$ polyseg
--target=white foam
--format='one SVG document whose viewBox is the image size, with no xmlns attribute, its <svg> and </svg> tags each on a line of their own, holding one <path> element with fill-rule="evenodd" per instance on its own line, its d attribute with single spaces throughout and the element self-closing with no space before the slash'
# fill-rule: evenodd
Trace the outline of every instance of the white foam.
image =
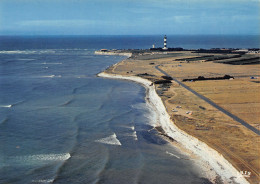
<svg viewBox="0 0 260 184">
<path fill-rule="evenodd" d="M 138 138 L 135 130 L 133 133 L 134 140 L 135 139 L 137 142 Z"/>
<path fill-rule="evenodd" d="M 133 130 L 134 132 L 135 128 L 134 126 L 123 125 L 119 125 L 120 127 Z"/>
<path fill-rule="evenodd" d="M 15 50 L 13 51 L 0 51 L 0 54 L 28 54 L 35 53 L 35 51 L 27 51 Z"/>
<path fill-rule="evenodd" d="M 115 133 L 114 134 L 105 138 L 100 139 L 95 141 L 95 142 L 104 143 L 102 144 L 116 145 L 120 145 L 121 147 L 121 144 L 119 140 L 118 141 L 117 137 Z"/>
<path fill-rule="evenodd" d="M 98 76 L 102 77 L 119 79 L 130 80 L 141 84 L 145 87 L 147 92 L 147 96 L 150 100 L 148 102 L 154 109 L 157 113 L 158 118 L 161 126 L 166 134 L 183 145 L 187 149 L 191 151 L 200 158 L 195 162 L 200 162 L 207 163 L 211 167 L 202 167 L 201 169 L 206 173 L 212 173 L 213 171 L 208 168 L 212 167 L 217 174 L 221 176 L 225 183 L 235 183 L 250 184 L 239 172 L 235 167 L 224 158 L 222 154 L 213 149 L 203 142 L 192 136 L 188 134 L 184 131 L 178 128 L 172 121 L 169 115 L 166 110 L 164 105 L 161 99 L 156 92 L 154 85 L 150 87 L 151 81 L 139 77 L 133 76 L 124 76 L 120 75 L 108 74 L 103 72 L 98 74 Z M 210 180 L 213 181 L 215 177 L 213 178 L 208 175 Z"/>
<path fill-rule="evenodd" d="M 0 109 L 1 107 L 4 108 L 10 108 L 15 106 L 24 102 L 24 100 L 20 101 L 19 101 L 15 103 L 7 105 L 0 105 Z"/>
<path fill-rule="evenodd" d="M 135 141 L 136 140 L 137 141 L 138 140 L 137 133 L 138 132 L 134 131 L 131 133 L 123 134 L 126 136 L 133 137 Z"/>
<path fill-rule="evenodd" d="M 0 105 L 0 107 L 5 108 L 11 108 L 13 106 L 11 105 Z"/>
<path fill-rule="evenodd" d="M 54 179 L 43 179 L 39 180 L 32 180 L 33 183 L 53 183 L 54 181 Z"/>
<path fill-rule="evenodd" d="M 46 76 L 40 76 L 43 78 L 54 78 L 56 76 L 54 75 L 50 75 Z"/>
<path fill-rule="evenodd" d="M 42 78 L 61 78 L 63 76 L 59 75 L 48 75 L 44 76 L 39 76 Z"/>
<path fill-rule="evenodd" d="M 32 61 L 37 59 L 28 59 L 30 58 L 26 59 L 27 58 L 23 59 L 18 59 L 16 60 L 25 61 Z"/>
<path fill-rule="evenodd" d="M 166 150 L 166 154 L 167 154 L 176 158 L 181 159 L 180 157 L 174 154 L 167 151 Z"/>
<path fill-rule="evenodd" d="M 70 153 L 63 153 L 61 154 L 44 154 L 32 155 L 26 156 L 16 157 L 16 160 L 29 161 L 64 161 L 70 158 L 71 157 Z"/>
<path fill-rule="evenodd" d="M 50 63 L 44 62 L 39 64 L 48 65 L 59 65 L 63 63 Z"/>
<path fill-rule="evenodd" d="M 140 110 L 148 110 L 148 113 L 145 113 L 144 116 L 149 120 L 148 124 L 149 122 L 149 125 L 153 126 L 157 126 L 156 125 L 158 122 L 158 117 L 156 112 L 154 112 L 154 108 L 152 107 L 150 103 L 137 103 L 139 104 L 135 104 L 131 106 L 132 108 Z"/>
<path fill-rule="evenodd" d="M 46 50 L 20 50 L 4 51 L 0 51 L 0 54 L 42 54 L 51 53 L 55 53 L 55 51 L 53 50 L 48 49 Z"/>
<path fill-rule="evenodd" d="M 158 125 L 159 121 L 158 113 L 152 109 L 154 108 L 149 104 L 147 106 L 149 110 L 149 113 L 144 115 L 148 120 L 149 118 L 149 124 L 154 127 Z"/>
</svg>

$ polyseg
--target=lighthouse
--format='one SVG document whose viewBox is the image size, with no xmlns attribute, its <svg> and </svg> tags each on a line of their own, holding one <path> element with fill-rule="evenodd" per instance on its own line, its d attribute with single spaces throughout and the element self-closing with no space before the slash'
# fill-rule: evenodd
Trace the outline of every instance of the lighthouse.
<svg viewBox="0 0 260 184">
<path fill-rule="evenodd" d="M 164 45 L 163 50 L 167 50 L 168 49 L 167 46 L 167 36 L 165 34 L 164 39 Z"/>
</svg>

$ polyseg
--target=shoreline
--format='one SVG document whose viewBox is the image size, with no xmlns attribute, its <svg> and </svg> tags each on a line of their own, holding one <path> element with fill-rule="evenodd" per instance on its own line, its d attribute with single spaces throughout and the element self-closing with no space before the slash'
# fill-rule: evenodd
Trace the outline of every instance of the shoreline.
<svg viewBox="0 0 260 184">
<path fill-rule="evenodd" d="M 207 145 L 207 144 L 188 134 L 182 130 L 178 128 L 170 118 L 169 114 L 167 112 L 165 106 L 160 98 L 156 92 L 154 85 L 150 86 L 151 81 L 135 76 L 125 76 L 114 74 L 110 74 L 103 72 L 96 75 L 100 77 L 115 79 L 128 80 L 138 83 L 145 87 L 146 91 L 146 103 L 149 103 L 154 109 L 158 115 L 159 123 L 162 128 L 167 136 L 175 140 L 180 143 L 182 147 L 190 151 L 195 155 L 199 157 L 199 159 L 195 161 L 195 164 L 199 166 L 203 171 L 208 179 L 212 182 L 219 176 L 224 180 L 224 183 L 249 183 L 235 168 L 232 164 L 225 159 L 221 154 L 212 148 Z M 118 63 L 114 64 L 117 65 Z"/>
<path fill-rule="evenodd" d="M 123 53 L 117 52 L 109 52 L 95 51 L 94 54 L 97 55 L 114 55 L 123 56 L 127 56 L 128 58 L 132 56 L 132 53 L 128 53 L 122 52 Z"/>
</svg>

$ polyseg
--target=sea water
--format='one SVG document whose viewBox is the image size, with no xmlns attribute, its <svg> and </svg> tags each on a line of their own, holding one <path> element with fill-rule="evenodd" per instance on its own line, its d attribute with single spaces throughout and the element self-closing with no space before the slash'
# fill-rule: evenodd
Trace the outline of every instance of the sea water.
<svg viewBox="0 0 260 184">
<path fill-rule="evenodd" d="M 102 56 L 94 55 L 94 51 L 103 48 L 136 47 L 144 48 L 152 42 L 152 37 L 141 38 L 140 36 L 134 37 L 110 36 L 96 37 L 59 37 L 50 36 L 46 37 L 0 37 L 0 183 L 13 183 L 17 184 L 32 183 L 131 183 L 210 183 L 204 176 L 202 172 L 187 155 L 181 152 L 159 136 L 153 127 L 157 119 L 153 111 L 145 102 L 145 88 L 135 83 L 127 81 L 98 78 L 96 74 L 125 58 L 118 56 Z M 138 44 L 133 46 L 133 40 L 139 40 Z M 250 47 L 256 47 L 253 43 Z"/>
</svg>

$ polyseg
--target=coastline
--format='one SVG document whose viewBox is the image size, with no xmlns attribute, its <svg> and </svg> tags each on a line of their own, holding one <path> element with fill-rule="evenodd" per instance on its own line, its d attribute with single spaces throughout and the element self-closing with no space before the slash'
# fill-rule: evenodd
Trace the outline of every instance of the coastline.
<svg viewBox="0 0 260 184">
<path fill-rule="evenodd" d="M 132 53 L 118 52 L 109 52 L 95 51 L 94 54 L 99 55 L 114 55 L 123 56 L 127 56 L 128 58 L 132 56 Z"/>
<path fill-rule="evenodd" d="M 161 99 L 156 92 L 154 85 L 151 86 L 151 81 L 135 76 L 124 76 L 116 74 L 109 74 L 104 72 L 100 72 L 97 76 L 106 78 L 117 79 L 129 80 L 140 84 L 145 87 L 146 91 L 146 103 L 150 103 L 150 104 L 154 109 L 158 115 L 159 123 L 162 128 L 167 136 L 175 140 L 180 143 L 182 147 L 190 151 L 195 155 L 200 158 L 194 162 L 199 165 L 205 174 L 208 179 L 213 182 L 217 179 L 215 178 L 219 175 L 225 183 L 249 183 L 235 168 L 232 164 L 225 159 L 220 153 L 210 147 L 205 143 L 190 135 L 178 128 L 170 118 L 169 114 L 168 114 L 164 105 Z M 117 65 L 118 63 L 114 64 Z"/>
</svg>

